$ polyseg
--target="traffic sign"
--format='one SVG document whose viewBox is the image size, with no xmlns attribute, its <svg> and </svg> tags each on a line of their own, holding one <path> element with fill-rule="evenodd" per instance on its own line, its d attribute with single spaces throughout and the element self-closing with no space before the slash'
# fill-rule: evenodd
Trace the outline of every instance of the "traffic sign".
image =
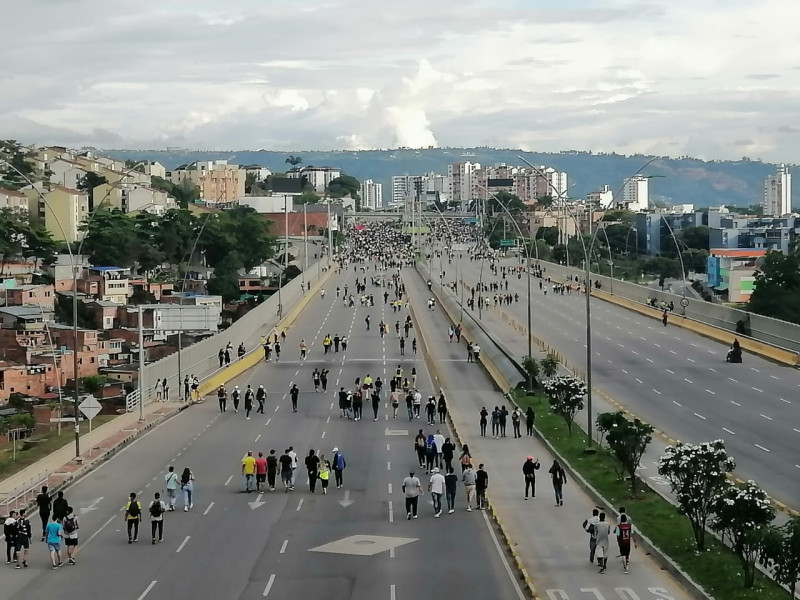
<svg viewBox="0 0 800 600">
<path fill-rule="evenodd" d="M 81 413 L 90 421 L 101 412 L 102 407 L 95 397 L 89 394 L 79 406 Z"/>
<path fill-rule="evenodd" d="M 512 247 L 516 245 L 516 240 L 512 239 L 506 240 L 505 239 L 500 241 L 500 247 Z"/>
</svg>

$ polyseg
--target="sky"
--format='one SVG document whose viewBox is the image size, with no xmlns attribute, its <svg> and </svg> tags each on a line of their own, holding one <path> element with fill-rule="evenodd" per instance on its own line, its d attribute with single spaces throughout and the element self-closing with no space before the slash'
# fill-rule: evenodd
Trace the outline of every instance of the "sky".
<svg viewBox="0 0 800 600">
<path fill-rule="evenodd" d="M 795 42 L 800 5 L 796 0 L 402 0 L 305 0 L 291 3 L 284 0 L 0 0 L 4 23 L 3 59 L 0 65 L 0 137 L 77 147 L 162 149 L 169 146 L 215 150 L 316 150 L 446 146 L 487 146 L 538 151 L 583 150 L 699 157 L 709 159 L 761 158 L 776 162 L 800 162 L 800 44 Z"/>
</svg>

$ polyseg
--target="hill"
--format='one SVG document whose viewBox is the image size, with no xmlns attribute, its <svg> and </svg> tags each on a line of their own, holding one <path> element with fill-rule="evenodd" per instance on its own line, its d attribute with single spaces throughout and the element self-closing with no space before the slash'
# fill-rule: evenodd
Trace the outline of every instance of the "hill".
<svg viewBox="0 0 800 600">
<path fill-rule="evenodd" d="M 569 174 L 572 197 L 582 197 L 608 183 L 616 193 L 626 178 L 637 172 L 652 157 L 642 155 L 594 154 L 589 152 L 533 153 L 507 149 L 475 148 L 414 149 L 360 151 L 326 151 L 290 152 L 303 158 L 303 165 L 334 166 L 359 179 L 371 178 L 384 184 L 384 199 L 391 196 L 391 176 L 429 172 L 446 173 L 448 164 L 464 161 L 478 162 L 485 166 L 498 163 L 523 164 L 516 156 L 522 156 L 534 164 L 552 166 Z M 692 203 L 699 207 L 723 204 L 745 206 L 759 203 L 763 196 L 763 179 L 776 170 L 776 165 L 747 159 L 739 161 L 706 161 L 694 158 L 659 157 L 642 172 L 648 175 L 664 175 L 651 182 L 651 197 L 675 203 Z M 218 151 L 210 152 L 183 150 L 154 151 L 103 150 L 97 151 L 115 158 L 137 160 L 157 160 L 170 169 L 182 164 L 199 160 L 228 159 L 241 165 L 259 164 L 276 171 L 286 171 L 285 158 L 291 153 L 262 150 L 254 151 Z"/>
</svg>

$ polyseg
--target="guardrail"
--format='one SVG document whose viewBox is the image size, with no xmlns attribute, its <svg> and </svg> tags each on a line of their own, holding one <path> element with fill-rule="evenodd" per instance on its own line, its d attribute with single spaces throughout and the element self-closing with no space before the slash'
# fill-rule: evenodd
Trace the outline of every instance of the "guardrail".
<svg viewBox="0 0 800 600">
<path fill-rule="evenodd" d="M 132 412 L 137 409 L 140 403 L 141 398 L 141 394 L 139 389 L 137 389 L 132 392 L 126 395 L 126 412 Z"/>
<path fill-rule="evenodd" d="M 13 510 L 17 511 L 22 508 L 26 508 L 32 504 L 39 492 L 42 486 L 49 484 L 50 472 L 46 471 L 38 474 L 10 492 L 0 493 L 0 515 L 8 515 L 9 511 Z"/>
</svg>

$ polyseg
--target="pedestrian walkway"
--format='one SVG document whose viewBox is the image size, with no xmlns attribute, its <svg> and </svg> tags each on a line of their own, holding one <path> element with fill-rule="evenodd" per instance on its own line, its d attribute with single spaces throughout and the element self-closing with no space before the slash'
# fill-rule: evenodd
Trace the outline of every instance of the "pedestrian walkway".
<svg viewBox="0 0 800 600">
<path fill-rule="evenodd" d="M 548 472 L 553 459 L 538 438 L 513 439 L 509 422 L 509 437 L 497 440 L 479 435 L 479 411 L 483 405 L 490 411 L 497 405 L 506 403 L 505 398 L 496 391 L 480 366 L 467 363 L 464 345 L 448 342 L 447 330 L 450 324 L 440 309 L 432 312 L 424 309 L 427 291 L 421 279 L 410 272 L 405 279 L 417 320 L 418 331 L 423 331 L 427 348 L 433 359 L 435 374 L 448 397 L 451 417 L 463 443 L 468 444 L 475 463 L 484 463 L 489 476 L 488 496 L 515 544 L 515 549 L 534 582 L 540 597 L 555 600 L 568 600 L 586 597 L 587 591 L 597 590 L 597 597 L 626 599 L 633 598 L 660 600 L 690 598 L 679 583 L 667 574 L 649 557 L 633 550 L 630 574 L 624 574 L 617 556 L 616 540 L 611 539 L 609 570 L 601 575 L 589 561 L 588 536 L 580 526 L 595 506 L 591 499 L 570 479 L 564 488 L 564 506 L 556 506 Z M 541 462 L 535 499 L 525 501 L 522 467 L 527 455 L 535 456 Z M 457 499 L 457 509 L 464 509 L 464 498 L 462 493 Z"/>
<path fill-rule="evenodd" d="M 87 423 L 82 423 L 80 439 L 81 461 L 75 460 L 75 448 L 74 441 L 6 479 L 0 481 L 0 515 L 27 506 L 33 499 L 42 485 L 48 485 L 52 491 L 79 477 L 90 470 L 97 464 L 107 459 L 109 455 L 156 425 L 179 412 L 189 404 L 154 402 L 145 406 L 143 410 L 143 420 L 139 421 L 139 412 L 125 413 L 93 430 L 90 435 Z M 72 429 L 72 425 L 66 424 L 67 429 Z"/>
</svg>

